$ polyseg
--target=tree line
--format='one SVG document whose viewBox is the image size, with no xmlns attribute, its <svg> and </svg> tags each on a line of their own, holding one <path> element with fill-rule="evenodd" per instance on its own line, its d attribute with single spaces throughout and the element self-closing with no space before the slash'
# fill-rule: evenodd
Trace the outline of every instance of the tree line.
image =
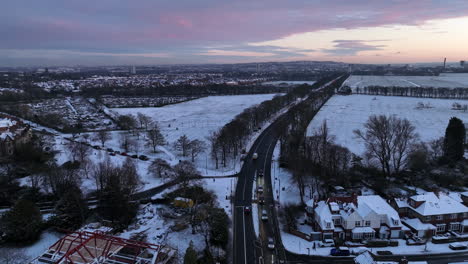
<svg viewBox="0 0 468 264">
<path fill-rule="evenodd" d="M 313 85 L 302 85 L 295 88 L 285 95 L 278 95 L 269 100 L 263 102 L 257 105 L 247 108 L 219 130 L 212 133 L 208 139 L 211 144 L 211 155 L 216 164 L 216 169 L 220 165 L 225 166 L 230 158 L 235 159 L 244 151 L 245 145 L 254 132 L 258 131 L 264 124 L 286 107 L 310 94 L 313 90 L 318 88 L 337 77 L 333 75 L 320 80 Z M 322 94 L 320 92 L 313 95 Z"/>
<path fill-rule="evenodd" d="M 395 87 L 373 86 L 368 86 L 366 87 L 356 88 L 354 93 L 359 94 L 377 95 L 394 96 L 420 97 L 427 98 L 457 99 L 468 99 L 468 88 L 447 88 L 425 87 Z"/>
</svg>

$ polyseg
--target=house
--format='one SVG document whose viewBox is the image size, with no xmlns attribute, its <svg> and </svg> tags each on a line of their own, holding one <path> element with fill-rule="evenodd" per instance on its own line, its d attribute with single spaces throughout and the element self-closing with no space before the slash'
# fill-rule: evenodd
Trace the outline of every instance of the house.
<svg viewBox="0 0 468 264">
<path fill-rule="evenodd" d="M 412 225 L 407 225 L 412 229 L 417 226 L 425 229 L 414 230 L 419 233 L 424 230 L 433 229 L 432 227 L 424 224 L 429 224 L 435 226 L 435 233 L 444 233 L 448 231 L 451 231 L 463 233 L 468 232 L 468 208 L 465 204 L 466 199 L 466 193 L 463 193 L 458 196 L 454 196 L 454 194 L 448 194 L 441 192 L 425 192 L 427 193 L 412 196 L 406 199 L 396 198 L 392 203 L 396 210 L 400 213 L 402 217 L 406 217 L 409 219 L 418 219 L 419 221 L 413 220 L 409 221 Z M 404 221 L 408 224 L 408 219 Z"/>
<path fill-rule="evenodd" d="M 354 263 L 357 264 L 427 264 L 427 262 L 425 261 L 409 261 L 404 257 L 399 261 L 376 261 L 373 256 L 369 251 L 365 251 L 354 258 Z"/>
<path fill-rule="evenodd" d="M 17 118 L 8 115 L 0 114 L 0 157 L 6 157 L 10 156 L 14 154 L 16 148 L 20 145 L 27 143 L 31 140 L 32 134 L 31 129 L 29 125 L 25 124 Z"/>
<path fill-rule="evenodd" d="M 400 238 L 402 235 L 402 225 L 398 213 L 383 199 L 379 195 L 359 196 L 354 195 L 346 197 L 334 197 L 330 198 L 326 201 L 318 201 L 320 202 L 308 201 L 306 209 L 309 220 L 317 231 L 322 232 L 322 239 L 333 238 L 339 238 L 345 240 L 368 240 L 376 238 L 381 238 L 385 239 L 392 238 Z"/>
</svg>

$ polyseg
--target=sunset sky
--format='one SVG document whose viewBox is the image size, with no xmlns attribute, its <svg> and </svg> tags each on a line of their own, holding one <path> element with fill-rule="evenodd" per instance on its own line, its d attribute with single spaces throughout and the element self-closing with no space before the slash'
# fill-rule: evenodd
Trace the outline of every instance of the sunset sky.
<svg viewBox="0 0 468 264">
<path fill-rule="evenodd" d="M 30 1 L 16 0 L 3 2 L 0 11 L 0 66 L 53 65 L 94 65 L 192 63 L 224 63 L 266 61 L 316 60 L 330 60 L 354 63 L 406 63 L 442 61 L 445 56 L 450 61 L 468 60 L 468 0 L 269 0 L 127 0 L 58 0 Z"/>
</svg>

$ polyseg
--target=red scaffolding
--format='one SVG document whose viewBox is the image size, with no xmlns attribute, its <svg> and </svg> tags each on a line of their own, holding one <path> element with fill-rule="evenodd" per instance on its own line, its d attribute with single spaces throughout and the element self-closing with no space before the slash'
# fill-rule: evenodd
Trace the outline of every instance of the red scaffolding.
<svg viewBox="0 0 468 264">
<path fill-rule="evenodd" d="M 31 263 L 53 263 L 57 264 L 61 263 L 80 264 L 100 263 L 125 264 L 154 264 L 160 247 L 159 245 L 126 239 L 105 234 L 101 232 L 89 232 L 83 231 L 81 232 L 74 232 L 67 235 L 63 238 L 59 240 L 50 247 L 48 251 Z"/>
</svg>

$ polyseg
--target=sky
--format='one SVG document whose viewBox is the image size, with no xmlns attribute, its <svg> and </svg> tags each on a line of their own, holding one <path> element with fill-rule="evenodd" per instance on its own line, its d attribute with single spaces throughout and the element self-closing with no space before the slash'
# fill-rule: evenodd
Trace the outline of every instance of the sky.
<svg viewBox="0 0 468 264">
<path fill-rule="evenodd" d="M 330 60 L 351 63 L 413 63 L 442 61 L 445 56 L 448 61 L 468 60 L 468 0 L 92 0 L 16 0 L 3 2 L 0 11 L 0 66 L 65 65 L 126 65 L 224 63 L 307 60 Z"/>
</svg>

